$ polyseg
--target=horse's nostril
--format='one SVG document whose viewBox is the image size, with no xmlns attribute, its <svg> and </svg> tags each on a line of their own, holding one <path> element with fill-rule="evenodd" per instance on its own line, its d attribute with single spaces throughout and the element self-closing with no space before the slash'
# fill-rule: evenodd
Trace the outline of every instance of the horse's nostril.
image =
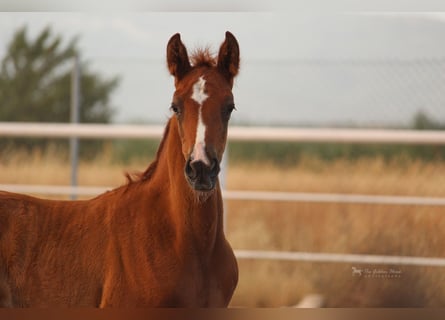
<svg viewBox="0 0 445 320">
<path fill-rule="evenodd" d="M 213 159 L 211 163 L 210 170 L 210 171 L 213 175 L 217 175 L 218 174 L 220 170 L 219 163 L 217 159 Z"/>
<path fill-rule="evenodd" d="M 188 177 L 195 179 L 197 177 L 197 173 L 193 165 L 189 159 L 186 164 L 185 171 Z"/>
<path fill-rule="evenodd" d="M 194 189 L 199 190 L 210 190 L 214 188 L 217 176 L 220 170 L 219 163 L 216 158 L 211 160 L 209 165 L 201 161 L 192 161 L 190 158 L 186 163 L 184 171 L 187 179 L 189 183 Z"/>
</svg>

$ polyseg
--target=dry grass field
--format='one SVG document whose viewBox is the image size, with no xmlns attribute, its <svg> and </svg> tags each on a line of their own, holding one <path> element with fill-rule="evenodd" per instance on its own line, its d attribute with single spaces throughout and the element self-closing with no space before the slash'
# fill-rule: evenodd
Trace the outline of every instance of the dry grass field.
<svg viewBox="0 0 445 320">
<path fill-rule="evenodd" d="M 385 205 L 294 203 L 263 203 L 230 201 L 227 205 L 229 238 L 236 249 L 262 249 L 336 253 L 387 254 L 432 257 L 445 257 L 445 207 Z M 341 263 L 273 262 L 258 261 L 240 261 L 241 271 L 241 280 L 233 301 L 233 305 L 273 307 L 295 305 L 305 294 L 318 293 L 325 296 L 327 305 L 332 307 L 423 306 L 445 306 L 445 269 L 438 267 L 418 267 L 362 265 Z M 264 189 L 321 192 L 431 196 L 445 196 L 445 164 L 401 163 L 386 164 L 378 159 L 352 163 L 341 161 L 330 164 L 311 162 L 285 169 L 259 166 L 234 167 L 229 170 L 229 189 Z M 401 272 L 400 278 L 357 277 L 352 275 L 352 266 L 359 268 L 380 269 L 388 271 L 392 268 Z"/>
<path fill-rule="evenodd" d="M 372 205 L 357 204 L 227 201 L 228 225 L 227 236 L 235 249 L 259 249 L 341 253 L 386 254 L 432 257 L 445 257 L 445 207 L 432 206 Z M 259 260 L 241 260 L 240 264 L 240 281 L 232 301 L 232 306 L 259 307 L 274 307 L 295 305 L 305 294 L 316 293 L 324 295 L 328 307 L 426 306 L 445 307 L 445 269 L 440 267 L 383 266 L 336 263 L 287 262 Z M 229 190 L 266 190 L 424 196 L 445 197 L 445 162 L 427 163 L 406 161 L 395 161 L 390 164 L 376 158 L 353 162 L 344 160 L 327 163 L 312 159 L 305 159 L 294 165 L 283 168 L 264 163 L 231 165 L 228 171 L 227 184 Z M 0 183 L 57 184 L 64 185 L 69 184 L 69 164 L 53 154 L 36 154 L 30 157 L 22 154 L 11 155 L 6 162 L 0 162 Z M 79 185 L 119 186 L 125 182 L 123 172 L 144 169 L 149 163 L 133 163 L 125 167 L 109 162 L 106 155 L 96 161 L 80 164 Z M 352 276 L 352 267 L 387 270 L 391 268 L 398 271 L 400 276 L 396 278 Z"/>
</svg>

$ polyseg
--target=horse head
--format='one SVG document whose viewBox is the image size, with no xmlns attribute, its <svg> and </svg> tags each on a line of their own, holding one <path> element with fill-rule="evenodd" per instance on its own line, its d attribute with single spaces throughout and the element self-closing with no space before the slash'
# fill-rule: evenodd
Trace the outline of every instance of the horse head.
<svg viewBox="0 0 445 320">
<path fill-rule="evenodd" d="M 199 50 L 189 58 L 186 48 L 182 42 L 179 33 L 172 36 L 167 45 L 167 61 L 168 69 L 175 79 L 175 88 L 171 108 L 174 114 L 173 119 L 177 124 L 182 146 L 182 152 L 185 161 L 184 170 L 186 180 L 193 189 L 199 191 L 210 191 L 215 188 L 222 158 L 226 143 L 228 123 L 232 112 L 235 108 L 234 100 L 232 92 L 233 80 L 239 69 L 239 48 L 237 40 L 230 32 L 226 32 L 225 40 L 220 47 L 217 57 L 212 57 L 208 50 Z"/>
</svg>

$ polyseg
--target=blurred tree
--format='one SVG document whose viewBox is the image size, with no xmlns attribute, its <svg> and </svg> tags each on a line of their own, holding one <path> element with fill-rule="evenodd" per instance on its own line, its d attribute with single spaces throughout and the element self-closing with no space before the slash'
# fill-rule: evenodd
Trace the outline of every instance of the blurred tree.
<svg viewBox="0 0 445 320">
<path fill-rule="evenodd" d="M 439 122 L 432 119 L 423 111 L 419 111 L 415 114 L 412 124 L 413 122 L 412 127 L 417 130 L 441 130 L 445 129 L 445 124 Z"/>
<path fill-rule="evenodd" d="M 80 55 L 80 51 L 77 46 L 77 38 L 72 39 L 63 47 L 61 35 L 53 35 L 50 27 L 46 27 L 33 41 L 28 38 L 26 27 L 21 27 L 14 35 L 1 62 L 0 79 L 0 121 L 59 122 L 70 122 L 71 76 L 74 55 Z M 98 74 L 89 71 L 85 62 L 80 61 L 81 69 L 81 80 L 80 122 L 109 123 L 112 117 L 113 110 L 110 104 L 110 95 L 118 84 L 118 78 L 105 79 Z M 10 139 L 9 143 L 35 147 L 46 145 L 44 141 L 35 141 L 31 143 L 29 139 Z"/>
<path fill-rule="evenodd" d="M 437 121 L 432 119 L 428 116 L 426 112 L 419 110 L 415 115 L 412 122 L 412 127 L 417 130 L 445 130 L 445 123 Z M 420 145 L 418 146 L 413 146 L 412 153 L 413 151 L 414 156 L 422 155 L 420 156 L 425 159 L 434 160 L 441 159 L 441 160 L 445 159 L 445 147 L 442 145 L 432 145 L 430 146 Z"/>
</svg>

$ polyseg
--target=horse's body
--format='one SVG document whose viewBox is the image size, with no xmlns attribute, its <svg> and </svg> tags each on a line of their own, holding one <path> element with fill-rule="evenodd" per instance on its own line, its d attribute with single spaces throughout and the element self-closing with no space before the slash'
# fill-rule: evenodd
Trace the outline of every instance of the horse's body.
<svg viewBox="0 0 445 320">
<path fill-rule="evenodd" d="M 200 93 L 214 97 L 231 86 L 232 74 L 225 88 L 214 86 L 221 71 L 214 66 L 194 66 L 180 74 L 184 57 L 180 51 L 185 50 L 177 34 L 170 40 L 167 53 L 169 69 L 176 79 L 175 99 L 184 94 L 181 98 L 184 118 L 177 115 L 170 118 L 155 160 L 141 176 L 125 185 L 87 201 L 53 201 L 0 191 L 0 305 L 13 307 L 68 306 L 123 306 L 168 307 L 172 306 L 219 307 L 228 305 L 238 280 L 237 264 L 232 250 L 225 238 L 222 227 L 223 208 L 220 188 L 216 177 L 224 147 L 216 142 L 225 143 L 226 132 L 222 132 L 222 137 L 212 138 L 209 127 L 199 143 L 196 121 L 185 121 L 185 108 L 196 108 L 185 97 L 190 95 L 193 86 L 204 77 L 208 86 Z M 212 109 L 210 96 L 207 105 L 194 96 L 194 101 L 200 101 L 199 118 L 210 127 L 208 112 Z M 221 49 L 218 65 L 225 45 L 238 44 L 229 32 Z M 212 80 L 212 70 L 216 72 L 216 80 Z M 182 55 L 180 63 L 173 57 Z M 195 139 L 187 137 L 192 130 Z M 187 117 L 191 118 L 192 111 L 187 111 Z M 176 62 L 177 70 L 171 70 Z M 188 125 L 195 122 L 194 129 Z"/>
</svg>

